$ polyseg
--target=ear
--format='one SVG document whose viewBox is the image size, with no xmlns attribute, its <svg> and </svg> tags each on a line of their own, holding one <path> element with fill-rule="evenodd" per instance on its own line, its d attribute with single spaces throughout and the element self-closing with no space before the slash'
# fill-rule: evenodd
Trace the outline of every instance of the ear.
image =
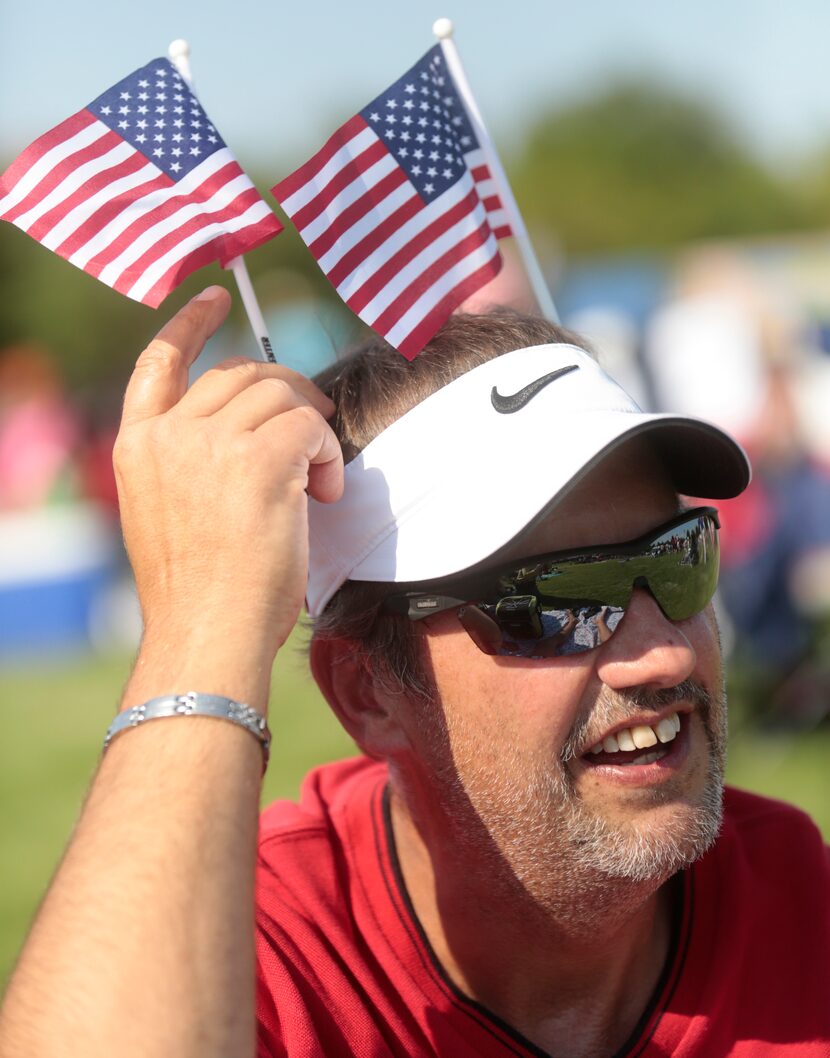
<svg viewBox="0 0 830 1058">
<path fill-rule="evenodd" d="M 311 642 L 310 657 L 311 670 L 315 680 L 330 706 L 348 733 L 362 750 L 371 756 L 385 759 L 396 754 L 408 744 L 404 727 L 399 721 L 397 710 L 406 703 L 403 695 L 390 696 L 379 686 L 366 655 L 355 642 L 347 639 L 315 639 Z"/>
</svg>

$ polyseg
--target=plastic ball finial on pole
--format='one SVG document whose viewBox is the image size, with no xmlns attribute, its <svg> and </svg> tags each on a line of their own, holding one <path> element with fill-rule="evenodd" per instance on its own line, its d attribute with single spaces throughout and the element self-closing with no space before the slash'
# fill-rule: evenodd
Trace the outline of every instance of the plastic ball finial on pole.
<svg viewBox="0 0 830 1058">
<path fill-rule="evenodd" d="M 188 84 L 192 86 L 192 77 L 190 65 L 190 54 L 191 50 L 188 41 L 181 39 L 176 39 L 169 44 L 168 51 L 168 55 L 170 59 L 176 67 L 183 78 Z"/>
</svg>

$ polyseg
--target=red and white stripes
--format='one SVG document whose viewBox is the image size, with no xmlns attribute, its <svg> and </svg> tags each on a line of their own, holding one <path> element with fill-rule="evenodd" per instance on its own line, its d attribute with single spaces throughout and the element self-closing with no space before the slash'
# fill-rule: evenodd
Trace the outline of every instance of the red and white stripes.
<svg viewBox="0 0 830 1058">
<path fill-rule="evenodd" d="M 154 307 L 189 273 L 217 258 L 222 264 L 274 237 L 282 227 L 226 147 L 216 152 L 178 181 L 173 180 L 85 108 L 41 137 L 19 156 L 0 179 L 0 218 L 13 223 L 53 251 L 128 296 Z"/>
<path fill-rule="evenodd" d="M 359 114 L 341 127 L 311 160 L 272 189 L 337 291 L 351 309 L 409 359 L 415 356 L 460 302 L 498 273 L 501 263 L 490 216 L 504 235 L 509 233 L 491 186 L 484 187 L 488 203 L 482 202 L 473 173 L 468 171 L 435 200 L 425 202 L 396 159 Z M 487 168 L 478 164 L 479 176 L 489 181 Z"/>
</svg>

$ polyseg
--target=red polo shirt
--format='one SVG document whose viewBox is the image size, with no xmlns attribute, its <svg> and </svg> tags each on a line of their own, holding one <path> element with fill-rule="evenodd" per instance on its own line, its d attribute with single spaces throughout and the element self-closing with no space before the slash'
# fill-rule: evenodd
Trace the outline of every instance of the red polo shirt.
<svg viewBox="0 0 830 1058">
<path fill-rule="evenodd" d="M 445 976 L 415 916 L 398 867 L 388 813 L 385 766 L 362 757 L 318 768 L 305 780 L 299 805 L 280 801 L 263 813 L 257 891 L 258 1058 L 372 1058 L 376 1056 L 473 1058 L 541 1056 L 545 1053 L 485 1008 L 463 995 Z M 663 976 L 632 1037 L 614 1058 L 721 1058 L 830 1058 L 830 858 L 817 830 L 803 813 L 783 804 L 727 789 L 724 827 L 714 849 L 681 876 L 682 906 Z"/>
</svg>

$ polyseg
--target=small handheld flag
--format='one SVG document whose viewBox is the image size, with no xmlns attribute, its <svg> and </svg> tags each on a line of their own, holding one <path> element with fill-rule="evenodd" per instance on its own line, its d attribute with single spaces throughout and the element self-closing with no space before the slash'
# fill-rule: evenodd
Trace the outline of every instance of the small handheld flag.
<svg viewBox="0 0 830 1058">
<path fill-rule="evenodd" d="M 435 45 L 406 74 L 336 131 L 313 158 L 271 189 L 346 305 L 410 360 L 416 355 L 460 303 L 497 274 L 502 264 L 496 241 L 511 231 L 471 124 L 439 47 Z"/>
<path fill-rule="evenodd" d="M 159 58 L 140 68 L 29 146 L 0 178 L 0 218 L 9 221 L 64 258 L 129 297 L 155 307 L 191 272 L 217 259 L 222 265 L 276 236 L 283 228 L 248 178 L 169 59 Z"/>
</svg>

